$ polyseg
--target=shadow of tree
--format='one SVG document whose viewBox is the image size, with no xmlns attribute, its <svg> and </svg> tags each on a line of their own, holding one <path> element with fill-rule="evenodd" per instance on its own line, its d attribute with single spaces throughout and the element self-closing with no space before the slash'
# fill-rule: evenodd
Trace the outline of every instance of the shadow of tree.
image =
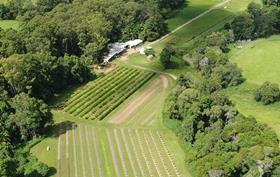
<svg viewBox="0 0 280 177">
<path fill-rule="evenodd" d="M 51 177 L 49 176 L 54 176 L 55 175 L 57 171 L 54 167 L 50 167 L 47 175 L 47 176 Z"/>
<path fill-rule="evenodd" d="M 47 135 L 48 137 L 52 137 L 55 138 L 60 136 L 61 135 L 65 134 L 67 131 L 72 130 L 77 128 L 77 124 L 75 122 L 69 121 L 64 121 L 53 125 L 54 126 L 52 126 L 48 128 L 52 131 L 49 131 Z"/>
</svg>

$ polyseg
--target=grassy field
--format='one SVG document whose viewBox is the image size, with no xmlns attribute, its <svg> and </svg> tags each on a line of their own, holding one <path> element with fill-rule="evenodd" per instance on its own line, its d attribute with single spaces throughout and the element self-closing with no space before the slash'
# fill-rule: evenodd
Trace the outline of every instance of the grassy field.
<svg viewBox="0 0 280 177">
<path fill-rule="evenodd" d="M 171 17 L 171 18 L 167 20 L 167 23 L 170 31 L 171 31 L 177 27 L 197 16 L 210 8 L 215 4 L 219 2 L 219 0 L 206 0 L 208 1 L 202 0 L 191 0 L 186 2 L 186 6 L 182 9 L 172 12 Z"/>
<path fill-rule="evenodd" d="M 280 103 L 276 103 L 271 105 L 265 106 L 261 103 L 256 102 L 253 97 L 254 90 L 265 81 L 269 81 L 280 85 L 280 77 L 279 79 L 280 71 L 280 55 L 279 51 L 280 41 L 280 36 L 273 36 L 267 39 L 262 39 L 245 44 L 243 49 L 233 49 L 230 54 L 231 56 L 231 61 L 237 64 L 243 70 L 243 74 L 246 79 L 246 82 L 240 86 L 235 88 L 228 89 L 227 92 L 238 108 L 243 114 L 247 115 L 251 115 L 257 118 L 261 122 L 265 123 L 272 127 L 277 133 L 280 138 Z"/>
</svg>

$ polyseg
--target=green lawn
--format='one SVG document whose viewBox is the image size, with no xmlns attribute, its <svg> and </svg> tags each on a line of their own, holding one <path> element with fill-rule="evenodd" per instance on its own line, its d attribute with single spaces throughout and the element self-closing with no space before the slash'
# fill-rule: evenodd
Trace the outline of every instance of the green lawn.
<svg viewBox="0 0 280 177">
<path fill-rule="evenodd" d="M 17 29 L 19 28 L 19 22 L 16 20 L 0 20 L 0 28 L 5 29 L 10 29 L 8 28 Z"/>
<path fill-rule="evenodd" d="M 185 7 L 176 11 L 172 12 L 171 17 L 173 18 L 168 19 L 167 22 L 170 32 L 171 31 L 177 27 L 183 24 L 188 21 L 197 16 L 203 12 L 207 10 L 220 1 L 218 0 L 206 0 L 208 1 L 202 0 L 191 0 L 187 2 Z"/>
<path fill-rule="evenodd" d="M 265 123 L 272 127 L 277 133 L 280 137 L 280 103 L 277 103 L 270 105 L 265 106 L 261 103 L 256 102 L 253 97 L 254 90 L 265 81 L 268 81 L 280 84 L 280 55 L 279 51 L 280 41 L 280 36 L 273 36 L 267 39 L 262 39 L 245 44 L 244 49 L 233 49 L 230 54 L 231 56 L 231 61 L 237 64 L 243 70 L 243 74 L 246 79 L 245 83 L 238 87 L 228 89 L 227 92 L 231 99 L 233 100 L 240 112 L 246 115 L 251 115 L 257 118 L 261 122 Z"/>
</svg>

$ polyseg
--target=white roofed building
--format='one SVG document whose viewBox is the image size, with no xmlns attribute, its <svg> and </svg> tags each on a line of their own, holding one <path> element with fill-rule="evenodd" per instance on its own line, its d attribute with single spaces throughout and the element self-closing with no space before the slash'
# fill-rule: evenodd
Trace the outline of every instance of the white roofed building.
<svg viewBox="0 0 280 177">
<path fill-rule="evenodd" d="M 144 40 L 137 39 L 135 40 L 131 40 L 124 43 L 120 43 L 120 42 L 113 43 L 108 45 L 108 52 L 106 56 L 104 56 L 103 60 L 103 64 L 106 64 L 110 62 L 110 60 L 111 60 L 118 55 L 124 52 L 128 48 L 132 48 L 136 47 L 144 42 L 142 41 Z"/>
</svg>

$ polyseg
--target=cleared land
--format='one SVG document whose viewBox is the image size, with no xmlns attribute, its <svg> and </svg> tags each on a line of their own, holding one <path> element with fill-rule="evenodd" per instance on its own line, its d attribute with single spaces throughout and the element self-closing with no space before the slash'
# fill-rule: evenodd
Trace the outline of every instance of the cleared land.
<svg viewBox="0 0 280 177">
<path fill-rule="evenodd" d="M 86 119 L 98 120 L 102 120 L 132 94 L 149 80 L 151 79 L 154 73 L 142 71 L 140 70 L 122 67 L 119 67 L 104 77 L 101 78 L 89 83 L 71 96 L 64 109 L 65 111 L 70 113 L 75 116 L 80 117 Z"/>
<path fill-rule="evenodd" d="M 130 129 L 116 128 L 112 129 L 80 125 L 73 129 L 60 130 L 58 145 L 58 154 L 59 158 L 57 163 L 59 164 L 57 169 L 59 177 L 65 177 L 76 176 L 75 173 L 79 176 L 141 176 L 145 177 L 150 176 L 155 176 L 172 177 L 181 176 L 173 162 L 173 158 L 170 153 L 160 132 L 158 131 L 146 131 L 134 129 Z"/>
<path fill-rule="evenodd" d="M 280 77 L 279 79 L 280 71 L 280 55 L 279 51 L 280 41 L 280 36 L 273 36 L 267 39 L 262 39 L 245 44 L 244 49 L 233 49 L 231 53 L 231 61 L 235 63 L 243 70 L 243 74 L 246 78 L 246 82 L 240 86 L 235 88 L 229 89 L 227 91 L 228 94 L 234 102 L 239 110 L 241 112 L 246 115 L 251 115 L 255 117 L 260 121 L 267 124 L 273 128 L 278 134 L 280 137 L 280 103 L 277 103 L 270 105 L 265 106 L 261 103 L 255 102 L 253 95 L 255 89 L 264 82 L 267 81 L 280 84 Z"/>
</svg>

